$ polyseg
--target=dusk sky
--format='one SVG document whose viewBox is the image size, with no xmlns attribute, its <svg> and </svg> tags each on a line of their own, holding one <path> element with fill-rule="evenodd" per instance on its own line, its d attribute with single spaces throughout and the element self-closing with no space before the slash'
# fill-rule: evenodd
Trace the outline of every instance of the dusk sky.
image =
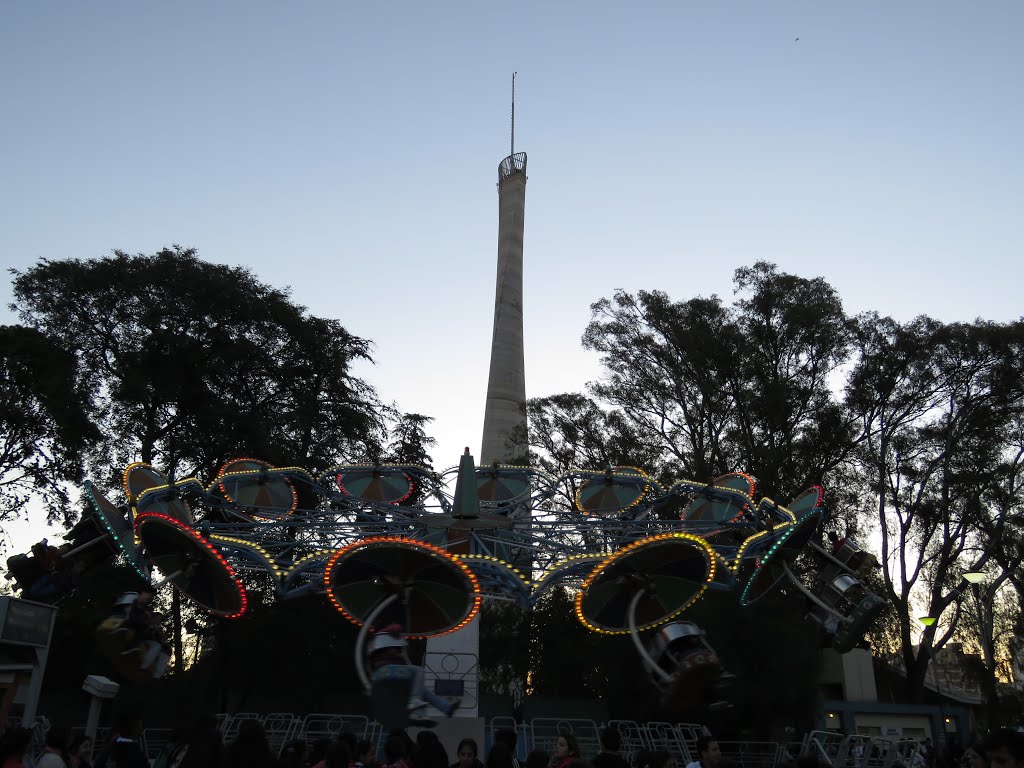
<svg viewBox="0 0 1024 768">
<path fill-rule="evenodd" d="M 497 163 L 509 153 L 510 78 L 517 71 L 516 150 L 529 153 L 525 238 L 526 391 L 530 397 L 580 390 L 600 373 L 595 356 L 579 349 L 591 303 L 620 289 L 661 289 L 677 300 L 716 293 L 730 299 L 734 269 L 765 259 L 804 277 L 823 276 L 837 288 L 849 313 L 874 310 L 902 319 L 925 313 L 946 321 L 1019 318 L 1024 257 L 1024 93 L 1024 3 L 902 2 L 425 3 L 247 2 L 7 2 L 0 5 L 0 86 L 3 95 L 0 252 L 4 266 L 24 270 L 38 259 L 99 258 L 115 249 L 146 254 L 175 243 L 196 248 L 204 260 L 248 267 L 266 284 L 291 287 L 293 300 L 373 341 L 376 364 L 358 370 L 389 403 L 434 417 L 435 468 L 455 464 L 464 445 L 479 452 L 493 308 L 497 228 Z M 0 287 L 4 307 L 12 298 L 7 280 Z"/>
</svg>

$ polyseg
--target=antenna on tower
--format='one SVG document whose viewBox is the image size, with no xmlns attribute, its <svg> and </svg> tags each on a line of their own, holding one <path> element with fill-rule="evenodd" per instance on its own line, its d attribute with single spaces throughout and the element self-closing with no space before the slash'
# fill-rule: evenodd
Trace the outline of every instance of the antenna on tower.
<svg viewBox="0 0 1024 768">
<path fill-rule="evenodd" d="M 514 156 L 514 131 L 515 109 L 514 98 L 515 100 L 515 82 L 516 72 L 513 72 L 512 79 L 512 93 L 511 116 L 511 136 L 510 157 Z"/>
</svg>

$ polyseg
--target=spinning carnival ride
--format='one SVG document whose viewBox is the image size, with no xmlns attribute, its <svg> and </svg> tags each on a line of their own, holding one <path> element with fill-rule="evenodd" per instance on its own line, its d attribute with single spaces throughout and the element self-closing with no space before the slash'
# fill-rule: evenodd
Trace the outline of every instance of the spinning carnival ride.
<svg viewBox="0 0 1024 768">
<path fill-rule="evenodd" d="M 320 592 L 349 620 L 365 629 L 383 621 L 399 622 L 408 638 L 425 638 L 459 630 L 477 614 L 482 598 L 513 600 L 527 607 L 555 583 L 575 585 L 575 611 L 582 624 L 596 633 L 632 635 L 649 673 L 671 703 L 683 678 L 715 680 L 721 667 L 697 626 L 675 620 L 709 590 L 732 591 L 743 605 L 751 605 L 780 589 L 803 594 L 811 617 L 840 652 L 851 649 L 883 608 L 883 601 L 864 587 L 857 572 L 867 556 L 849 539 L 827 551 L 814 538 L 822 517 L 822 489 L 813 487 L 783 506 L 766 497 L 755 502 L 753 478 L 741 473 L 725 474 L 709 484 L 685 481 L 663 489 L 639 468 L 622 467 L 552 476 L 533 468 L 505 466 L 475 467 L 467 451 L 459 466 L 439 475 L 418 466 L 340 465 L 317 475 L 299 467 L 278 468 L 254 459 L 233 459 L 209 485 L 194 478 L 172 481 L 148 464 L 133 464 L 124 471 L 125 507 L 115 506 L 96 486 L 86 483 L 95 518 L 79 525 L 77 542 L 62 558 L 95 557 L 97 547 L 123 555 L 148 582 L 154 569 L 196 604 L 218 617 L 231 618 L 244 614 L 248 598 L 240 575 L 258 573 L 271 577 L 280 600 Z M 655 636 L 648 648 L 638 638 L 649 630 Z"/>
</svg>

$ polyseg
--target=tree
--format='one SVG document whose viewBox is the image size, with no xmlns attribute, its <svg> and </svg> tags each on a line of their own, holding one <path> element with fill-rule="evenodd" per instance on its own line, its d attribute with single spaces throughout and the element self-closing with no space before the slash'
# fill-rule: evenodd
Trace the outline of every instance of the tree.
<svg viewBox="0 0 1024 768">
<path fill-rule="evenodd" d="M 531 609 L 528 640 L 529 666 L 530 673 L 527 679 L 527 692 L 532 695 L 569 696 L 610 695 L 609 691 L 600 687 L 601 663 L 595 663 L 595 654 L 601 638 L 589 632 L 575 619 L 572 593 L 562 585 L 555 585 L 543 593 L 536 601 Z"/>
<path fill-rule="evenodd" d="M 390 439 L 383 461 L 387 463 L 419 465 L 428 469 L 432 468 L 432 461 L 428 450 L 438 442 L 426 433 L 426 427 L 435 420 L 431 417 L 415 413 L 405 413 L 393 424 L 389 432 Z"/>
<path fill-rule="evenodd" d="M 437 441 L 426 433 L 426 427 L 433 421 L 432 417 L 414 413 L 403 414 L 392 426 L 389 433 L 390 437 L 382 463 L 413 465 L 432 470 L 432 461 L 428 450 Z M 416 483 L 410 496 L 399 503 L 403 506 L 409 507 L 421 504 L 426 496 L 422 483 Z"/>
<path fill-rule="evenodd" d="M 521 713 L 514 710 L 521 706 L 530 670 L 530 662 L 532 609 L 511 601 L 487 600 L 481 605 L 479 655 L 479 685 L 481 693 L 509 697 L 517 719 L 521 719 Z"/>
<path fill-rule="evenodd" d="M 981 518 L 981 532 L 974 537 L 981 552 L 986 550 L 990 558 L 983 572 L 971 574 L 960 591 L 971 596 L 962 604 L 961 623 L 955 629 L 955 636 L 968 647 L 977 649 L 983 666 L 982 679 L 987 701 L 987 720 L 990 727 L 1013 724 L 1001 707 L 999 699 L 999 679 L 1013 680 L 1012 664 L 1022 625 L 1021 599 L 1024 583 L 1024 476 L 1024 419 L 1018 414 L 1008 426 L 1006 449 L 993 477 L 994 482 L 986 495 L 987 514 Z"/>
<path fill-rule="evenodd" d="M 907 694 L 912 701 L 920 699 L 931 654 L 953 636 L 962 613 L 964 594 L 963 572 L 986 569 L 1007 521 L 1006 510 L 994 503 L 1009 472 L 1006 457 L 1013 425 L 1024 406 L 1021 360 L 1021 324 L 982 323 L 945 325 L 924 317 L 902 325 L 890 319 L 865 314 L 857 323 L 858 360 L 849 378 L 846 402 L 860 422 L 859 463 L 867 489 L 865 509 L 872 509 L 880 533 L 885 594 L 898 608 L 901 653 L 907 674 Z M 950 619 L 926 626 L 918 641 L 915 607 L 938 619 L 949 606 L 955 607 Z"/>
<path fill-rule="evenodd" d="M 1013 651 L 1011 645 L 1021 618 L 1020 596 L 1009 581 L 1009 572 L 1000 570 L 987 575 L 983 581 L 966 585 L 964 589 L 969 595 L 962 606 L 961 617 L 954 636 L 963 642 L 965 648 L 977 650 L 980 663 L 982 689 L 986 699 L 986 720 L 989 728 L 999 725 L 998 682 L 1000 676 L 1011 679 L 1012 671 L 1010 667 Z"/>
<path fill-rule="evenodd" d="M 90 467 L 94 476 L 137 460 L 153 463 L 173 476 L 213 476 L 223 461 L 239 455 L 252 455 L 280 465 L 320 467 L 377 452 L 383 437 L 384 411 L 371 387 L 349 373 L 352 361 L 369 358 L 369 343 L 351 335 L 336 321 L 313 317 L 289 299 L 288 293 L 262 284 L 246 269 L 200 262 L 194 250 L 175 247 L 150 256 L 116 252 L 110 257 L 80 261 L 42 261 L 14 279 L 15 306 L 24 321 L 69 349 L 75 349 L 82 374 L 89 383 L 90 410 L 102 433 Z"/>
<path fill-rule="evenodd" d="M 736 425 L 732 436 L 741 446 L 741 458 L 758 476 L 765 493 L 784 500 L 829 476 L 850 455 L 853 433 L 832 390 L 830 379 L 848 359 L 851 326 L 835 289 L 821 278 L 809 279 L 779 272 L 774 265 L 759 261 L 753 267 L 737 269 L 735 277 L 739 334 L 744 343 L 738 361 L 740 378 L 736 385 Z"/>
<path fill-rule="evenodd" d="M 735 282 L 739 299 L 734 307 L 726 307 L 717 296 L 673 303 L 664 292 L 616 293 L 612 300 L 604 299 L 592 305 L 593 317 L 583 336 L 584 347 L 600 352 L 606 374 L 588 388 L 601 404 L 620 411 L 632 432 L 658 444 L 663 464 L 675 464 L 677 477 L 701 481 L 737 468 L 756 475 L 767 496 L 785 499 L 830 475 L 848 456 L 852 446 L 852 430 L 830 388 L 830 378 L 846 360 L 851 329 L 835 290 L 820 278 L 810 280 L 779 272 L 775 266 L 763 262 L 736 271 Z"/>
<path fill-rule="evenodd" d="M 47 509 L 48 523 L 59 519 L 68 524 L 73 513 L 66 484 L 81 481 L 84 454 L 90 450 L 90 442 L 99 435 L 86 414 L 86 401 L 78 385 L 76 357 L 35 329 L 18 326 L 1 326 L 0 331 L 0 519 L 8 519 L 25 511 L 28 500 L 35 495 Z"/>
<path fill-rule="evenodd" d="M 556 476 L 574 469 L 602 470 L 614 466 L 635 466 L 654 471 L 661 458 L 661 450 L 656 440 L 636 431 L 620 410 L 604 410 L 598 403 L 582 394 L 560 394 L 529 400 L 527 405 L 532 443 L 535 450 L 530 463 Z"/>
</svg>

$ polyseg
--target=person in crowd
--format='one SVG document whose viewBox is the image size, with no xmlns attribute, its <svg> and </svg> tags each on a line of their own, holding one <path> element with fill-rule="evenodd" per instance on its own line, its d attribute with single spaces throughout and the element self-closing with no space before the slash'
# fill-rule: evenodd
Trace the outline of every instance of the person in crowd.
<svg viewBox="0 0 1024 768">
<path fill-rule="evenodd" d="M 449 757 L 447 752 L 443 745 L 439 740 L 418 746 L 413 761 L 414 768 L 447 768 L 449 764 Z"/>
<path fill-rule="evenodd" d="M 486 763 L 486 768 L 514 768 L 513 755 L 512 750 L 507 743 L 495 741 L 489 754 Z"/>
<path fill-rule="evenodd" d="M 344 742 L 348 748 L 351 755 L 355 754 L 358 739 L 354 734 L 346 730 L 343 730 L 337 734 L 335 738 Z"/>
<path fill-rule="evenodd" d="M 522 768 L 518 759 L 516 751 L 517 741 L 517 735 L 514 729 L 508 728 L 503 728 L 496 732 L 494 737 L 495 743 L 502 743 L 507 745 L 511 751 L 513 766 L 515 768 Z"/>
<path fill-rule="evenodd" d="M 416 737 L 416 748 L 413 758 L 414 768 L 448 768 L 448 754 L 435 732 L 428 730 L 421 730 Z"/>
<path fill-rule="evenodd" d="M 863 742 L 858 740 L 851 748 L 850 753 L 853 759 L 854 768 L 863 768 L 865 751 L 864 744 Z"/>
<path fill-rule="evenodd" d="M 688 764 L 686 768 L 720 768 L 722 761 L 722 754 L 717 740 L 712 736 L 708 734 L 703 734 L 697 739 L 696 746 L 698 754 L 698 759 Z"/>
<path fill-rule="evenodd" d="M 675 768 L 676 764 L 675 758 L 666 750 L 652 750 L 639 753 L 635 762 L 635 768 Z"/>
<path fill-rule="evenodd" d="M 964 744 L 956 733 L 954 733 L 946 737 L 945 743 L 942 744 L 942 761 L 945 765 L 944 768 L 956 768 L 964 758 Z"/>
<path fill-rule="evenodd" d="M 96 768 L 143 768 L 149 768 L 149 761 L 138 743 L 138 738 L 141 731 L 141 721 L 138 715 L 133 713 L 125 713 L 118 717 L 115 725 L 116 735 L 105 751 L 96 762 Z"/>
<path fill-rule="evenodd" d="M 186 742 L 186 728 L 179 722 L 171 731 L 168 739 L 160 749 L 156 757 L 152 762 L 152 768 L 178 768 L 187 747 Z"/>
<path fill-rule="evenodd" d="M 628 762 L 621 755 L 622 738 L 618 728 L 614 726 L 606 726 L 599 735 L 602 750 L 591 761 L 595 768 L 629 768 Z"/>
<path fill-rule="evenodd" d="M 563 734 L 558 737 L 555 742 L 550 763 L 553 768 L 566 768 L 573 762 L 581 759 L 581 756 L 578 743 L 575 737 L 571 734 Z"/>
<path fill-rule="evenodd" d="M 66 751 L 69 741 L 67 730 L 61 727 L 54 726 L 47 732 L 42 753 L 36 761 L 36 768 L 67 768 Z"/>
<path fill-rule="evenodd" d="M 182 753 L 178 757 L 176 768 L 202 768 L 206 766 L 220 766 L 224 759 L 224 746 L 217 718 L 206 713 L 197 718 L 187 733 Z M 175 768 L 174 762 L 167 768 Z"/>
<path fill-rule="evenodd" d="M 450 768 L 484 768 L 483 764 L 478 758 L 479 751 L 476 740 L 469 738 L 463 738 L 458 745 L 456 757 L 456 762 L 451 765 Z"/>
<path fill-rule="evenodd" d="M 411 768 L 410 756 L 415 745 L 405 731 L 394 731 L 387 739 L 384 746 L 384 765 L 390 768 Z"/>
<path fill-rule="evenodd" d="M 982 748 L 973 744 L 963 752 L 962 764 L 963 768 L 989 768 L 988 761 Z"/>
<path fill-rule="evenodd" d="M 335 738 L 327 743 L 322 759 L 310 764 L 314 768 L 348 768 L 352 763 L 352 751 L 349 745 L 350 743 L 349 734 L 344 732 L 337 734 Z"/>
<path fill-rule="evenodd" d="M 275 768 L 276 761 L 268 743 L 262 724 L 255 720 L 245 720 L 240 725 L 236 739 L 227 747 L 224 764 L 225 768 Z"/>
<path fill-rule="evenodd" d="M 369 740 L 365 739 L 357 740 L 353 753 L 353 768 L 366 768 L 374 763 L 375 755 L 375 745 Z M 447 758 L 444 763 L 447 765 Z"/>
<path fill-rule="evenodd" d="M 984 754 L 988 761 L 990 768 L 1024 768 L 1024 733 L 1009 728 L 996 731 L 990 735 L 983 745 Z"/>
<path fill-rule="evenodd" d="M 533 749 L 527 756 L 525 763 L 525 768 L 547 768 L 550 760 L 548 753 L 542 749 Z"/>
<path fill-rule="evenodd" d="M 25 728 L 15 727 L 7 730 L 0 740 L 0 768 L 24 768 L 23 757 L 30 747 L 32 740 L 32 730 Z"/>
<path fill-rule="evenodd" d="M 278 768 L 305 768 L 308 764 L 305 760 L 306 745 L 304 740 L 300 739 L 289 739 L 282 747 L 278 760 Z"/>
<path fill-rule="evenodd" d="M 415 741 L 417 748 L 420 748 L 428 744 L 441 742 L 438 736 L 433 730 L 422 729 L 416 734 Z"/>
<path fill-rule="evenodd" d="M 68 749 L 68 764 L 69 768 L 91 768 L 92 740 L 84 734 L 77 736 L 72 740 Z"/>
<path fill-rule="evenodd" d="M 327 752 L 330 745 L 330 739 L 326 738 L 317 738 L 310 745 L 308 761 L 310 766 L 316 766 L 322 764 L 326 759 Z"/>
<path fill-rule="evenodd" d="M 352 760 L 352 753 L 347 740 L 340 735 L 333 740 L 328 748 L 327 754 L 324 763 L 324 768 L 349 768 Z"/>
</svg>

